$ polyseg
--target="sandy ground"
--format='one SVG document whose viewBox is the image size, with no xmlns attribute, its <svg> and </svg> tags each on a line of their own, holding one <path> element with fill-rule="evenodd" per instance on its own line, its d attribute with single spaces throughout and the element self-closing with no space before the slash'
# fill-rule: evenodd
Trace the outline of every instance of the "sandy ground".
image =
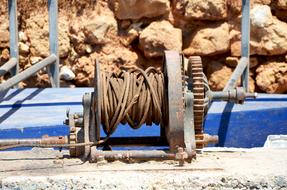
<svg viewBox="0 0 287 190">
<path fill-rule="evenodd" d="M 14 152 L 0 152 L 0 189 L 230 189 L 234 188 L 239 189 L 287 189 L 287 149 L 262 149 L 226 149 L 218 151 L 212 149 L 197 155 L 197 159 L 190 164 L 186 164 L 182 167 L 179 167 L 177 162 L 173 161 L 157 162 L 128 163 L 116 162 L 108 163 L 104 162 L 93 164 L 87 162 L 85 163 L 78 159 L 71 159 L 67 158 L 68 153 L 55 151 L 44 149 L 36 149 L 32 151 Z"/>
</svg>

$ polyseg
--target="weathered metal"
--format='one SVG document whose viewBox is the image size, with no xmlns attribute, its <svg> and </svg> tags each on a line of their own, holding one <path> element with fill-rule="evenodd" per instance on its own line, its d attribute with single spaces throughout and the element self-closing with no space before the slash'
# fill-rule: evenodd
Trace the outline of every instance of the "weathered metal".
<svg viewBox="0 0 287 190">
<path fill-rule="evenodd" d="M 241 29 L 241 58 L 246 58 L 248 63 L 241 77 L 242 84 L 245 91 L 248 92 L 249 92 L 249 63 L 250 45 L 249 46 L 250 38 L 250 0 L 242 0 L 242 10 Z"/>
<path fill-rule="evenodd" d="M 58 0 L 48 0 L 49 23 L 49 40 L 50 54 L 52 55 L 56 55 L 56 61 L 52 64 L 48 66 L 48 74 L 49 74 L 52 87 L 58 87 L 60 86 L 59 71 L 59 64 L 58 45 Z"/>
<path fill-rule="evenodd" d="M 0 139 L 0 148 L 3 147 L 7 146 L 20 145 L 32 146 L 41 145 L 50 145 L 52 144 L 57 145 L 61 145 L 69 143 L 67 137 L 63 136 L 55 136 L 51 137 L 47 135 L 45 135 L 41 137 L 43 138 L 35 138 L 17 139 Z"/>
<path fill-rule="evenodd" d="M 83 120 L 84 138 L 84 142 L 85 144 L 89 144 L 91 142 L 90 139 L 90 122 L 95 118 L 91 118 L 91 111 L 92 106 L 91 102 L 92 100 L 91 93 L 86 93 L 83 97 L 83 106 L 84 110 L 83 115 Z M 90 153 L 90 146 L 88 145 L 84 147 L 84 151 L 83 158 L 86 160 L 88 157 Z"/>
<path fill-rule="evenodd" d="M 14 58 L 16 59 L 16 63 L 14 67 L 10 70 L 12 76 L 15 76 L 19 71 L 19 67 L 18 62 L 19 58 L 18 41 L 18 30 L 17 11 L 17 0 L 9 0 L 8 3 L 9 21 L 9 25 L 10 45 L 9 43 L 10 49 L 10 58 Z"/>
<path fill-rule="evenodd" d="M 193 104 L 194 100 L 193 93 L 189 91 L 185 92 L 185 107 L 184 126 L 184 140 L 187 153 L 188 152 L 190 152 L 196 149 L 195 131 L 194 124 L 194 115 Z"/>
<path fill-rule="evenodd" d="M 165 94 L 166 92 L 167 110 L 163 113 L 167 115 L 163 117 L 166 118 L 164 122 L 166 130 L 167 139 L 171 150 L 175 150 L 179 147 L 185 147 L 184 138 L 184 105 L 183 88 L 184 90 L 183 83 L 182 58 L 180 54 L 176 51 L 165 51 L 165 61 L 164 68 L 166 89 Z"/>
<path fill-rule="evenodd" d="M 100 141 L 100 136 L 101 118 L 101 111 L 92 111 L 95 110 L 101 110 L 101 98 L 102 100 L 101 94 L 101 90 L 100 71 L 100 65 L 98 61 L 99 60 L 96 60 L 94 74 L 94 90 L 92 94 L 92 108 L 91 106 L 92 112 L 92 120 L 93 120 L 90 127 L 91 137 L 91 141 L 95 142 Z"/>
<path fill-rule="evenodd" d="M 241 87 L 236 87 L 238 88 L 228 90 L 226 91 L 213 91 L 209 92 L 210 98 L 213 100 L 223 100 L 231 102 L 238 103 L 242 104 L 246 98 L 255 98 L 257 97 L 257 93 L 249 93 L 245 92 L 245 90 Z"/>
<path fill-rule="evenodd" d="M 191 56 L 189 59 L 188 70 L 190 70 L 192 77 L 191 75 L 192 83 L 192 90 L 194 98 L 193 103 L 194 118 L 194 122 L 195 136 L 196 140 L 204 140 L 202 139 L 203 129 L 203 124 L 205 112 L 205 92 L 203 71 L 201 59 L 199 56 Z M 200 143 L 196 143 L 196 148 L 203 148 L 204 144 Z"/>
<path fill-rule="evenodd" d="M 187 154 L 181 147 L 178 151 L 173 151 L 153 150 L 143 150 L 123 151 L 101 151 L 94 148 L 92 148 L 90 162 L 97 162 L 102 160 L 115 161 L 115 160 L 130 161 L 135 160 L 139 161 L 154 160 L 160 160 L 158 161 L 167 160 L 178 160 L 180 165 L 183 165 L 184 161 L 189 161 L 193 158 L 195 158 L 195 152 L 192 152 L 192 154 Z"/>
</svg>

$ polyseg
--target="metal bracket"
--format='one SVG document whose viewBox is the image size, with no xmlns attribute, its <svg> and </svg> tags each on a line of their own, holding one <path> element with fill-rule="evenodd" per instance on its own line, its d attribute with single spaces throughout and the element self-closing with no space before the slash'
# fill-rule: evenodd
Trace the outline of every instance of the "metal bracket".
<svg viewBox="0 0 287 190">
<path fill-rule="evenodd" d="M 186 92 L 185 95 L 185 108 L 184 127 L 184 140 L 186 148 L 186 150 L 188 153 L 192 153 L 196 148 L 195 133 L 194 122 L 193 103 L 193 93 L 191 92 Z"/>
</svg>

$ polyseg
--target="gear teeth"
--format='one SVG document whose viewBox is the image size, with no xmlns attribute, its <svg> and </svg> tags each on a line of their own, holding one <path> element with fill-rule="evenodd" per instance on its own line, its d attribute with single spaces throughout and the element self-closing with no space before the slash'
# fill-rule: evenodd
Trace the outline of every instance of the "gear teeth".
<svg viewBox="0 0 287 190">
<path fill-rule="evenodd" d="M 194 122 L 195 134 L 196 140 L 203 140 L 203 132 L 204 112 L 204 103 L 205 93 L 204 88 L 203 71 L 201 59 L 199 56 L 191 56 L 189 59 L 189 64 L 191 64 L 192 79 L 193 83 L 194 104 Z M 196 147 L 201 150 L 204 146 L 204 144 L 200 143 L 196 143 Z"/>
</svg>

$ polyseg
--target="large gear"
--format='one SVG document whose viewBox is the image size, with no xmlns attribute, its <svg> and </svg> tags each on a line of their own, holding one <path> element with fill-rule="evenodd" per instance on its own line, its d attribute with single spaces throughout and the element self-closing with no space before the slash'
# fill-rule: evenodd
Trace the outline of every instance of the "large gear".
<svg viewBox="0 0 287 190">
<path fill-rule="evenodd" d="M 205 96 L 204 81 L 204 77 L 201 58 L 198 56 L 191 56 L 189 59 L 189 63 L 192 75 L 192 87 L 194 98 L 194 107 L 193 105 L 194 113 L 194 120 L 195 136 L 196 140 L 202 140 L 204 139 L 203 130 L 203 126 L 205 111 L 205 103 L 204 105 Z M 196 146 L 199 149 L 203 148 L 205 144 L 201 143 L 197 143 Z"/>
</svg>

